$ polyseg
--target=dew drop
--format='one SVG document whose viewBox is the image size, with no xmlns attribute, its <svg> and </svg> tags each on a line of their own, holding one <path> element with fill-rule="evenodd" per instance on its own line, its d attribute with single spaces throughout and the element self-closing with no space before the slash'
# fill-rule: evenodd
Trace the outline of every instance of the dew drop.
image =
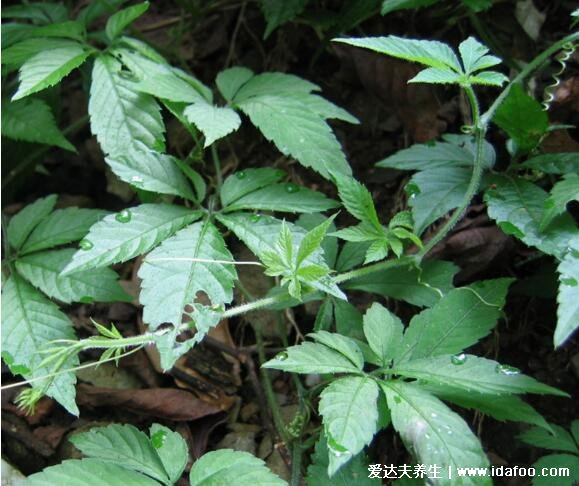
<svg viewBox="0 0 579 486">
<path fill-rule="evenodd" d="M 498 364 L 495 369 L 495 372 L 499 374 L 506 375 L 516 375 L 520 374 L 520 370 L 514 367 L 507 365 Z"/>
<path fill-rule="evenodd" d="M 130 211 L 131 210 L 125 209 L 116 214 L 115 217 L 116 221 L 120 222 L 121 223 L 128 223 L 131 219 L 132 215 Z"/>
<path fill-rule="evenodd" d="M 144 182 L 143 178 L 140 176 L 132 176 L 130 180 L 132 185 L 138 186 L 142 186 Z"/>
<path fill-rule="evenodd" d="M 250 220 L 251 222 L 255 223 L 259 221 L 261 217 L 261 215 L 257 213 L 251 215 Z"/>
<path fill-rule="evenodd" d="M 95 300 L 93 297 L 89 296 L 82 296 L 79 300 L 79 302 L 87 304 L 93 303 Z"/>
<path fill-rule="evenodd" d="M 433 412 L 430 414 L 432 418 L 437 418 L 438 415 L 435 413 Z"/>
<path fill-rule="evenodd" d="M 304 143 L 305 141 L 305 139 L 304 138 L 300 138 L 299 141 L 300 143 Z"/>
<path fill-rule="evenodd" d="M 286 174 L 286 172 L 280 169 L 277 169 L 275 172 L 275 176 L 279 178 L 281 178 L 285 176 Z"/>
<path fill-rule="evenodd" d="M 151 436 L 151 443 L 155 449 L 159 449 L 163 446 L 165 442 L 167 437 L 167 433 L 163 430 L 159 430 Z"/>
<path fill-rule="evenodd" d="M 400 404 L 402 400 L 401 399 L 398 395 L 395 395 L 394 398 L 395 403 Z"/>
<path fill-rule="evenodd" d="M 245 171 L 240 171 L 236 173 L 236 177 L 239 179 L 243 179 L 246 178 L 247 174 Z"/>
<path fill-rule="evenodd" d="M 79 248 L 85 251 L 87 251 L 93 248 L 93 243 L 89 240 L 85 238 L 86 239 L 82 239 L 79 243 Z"/>
<path fill-rule="evenodd" d="M 282 361 L 286 360 L 289 356 L 287 352 L 282 352 L 277 355 L 276 354 L 276 359 L 280 361 Z"/>
<path fill-rule="evenodd" d="M 121 78 L 129 80 L 133 80 L 137 78 L 136 77 L 134 73 L 130 71 L 126 70 L 122 70 L 118 73 Z"/>
<path fill-rule="evenodd" d="M 285 186 L 285 189 L 287 193 L 295 193 L 299 191 L 301 189 L 295 184 L 291 183 L 287 183 Z"/>
<path fill-rule="evenodd" d="M 422 192 L 421 191 L 418 185 L 412 182 L 405 186 L 405 191 L 410 198 L 413 199 L 418 195 Z"/>
<path fill-rule="evenodd" d="M 451 357 L 451 363 L 455 365 L 461 365 L 465 363 L 467 359 L 467 355 L 463 353 L 457 355 L 455 355 Z"/>
</svg>

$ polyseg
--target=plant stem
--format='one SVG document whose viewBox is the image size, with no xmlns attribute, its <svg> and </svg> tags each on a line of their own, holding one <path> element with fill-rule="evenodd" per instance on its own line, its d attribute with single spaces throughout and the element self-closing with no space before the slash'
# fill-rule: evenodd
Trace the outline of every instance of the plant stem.
<svg viewBox="0 0 579 486">
<path fill-rule="evenodd" d="M 295 443 L 292 449 L 292 466 L 290 486 L 300 486 L 301 482 L 301 474 L 302 452 L 302 448 L 301 444 Z"/>
<path fill-rule="evenodd" d="M 216 191 L 219 196 L 223 182 L 222 171 L 219 156 L 215 144 L 211 144 L 211 152 L 214 166 L 216 174 Z"/>
<path fill-rule="evenodd" d="M 480 111 L 478 101 L 474 92 L 471 86 L 465 86 L 464 88 L 468 98 L 471 109 L 472 115 L 473 128 L 475 132 L 475 157 L 473 161 L 473 172 L 466 191 L 460 204 L 455 210 L 452 215 L 442 228 L 427 242 L 417 255 L 420 260 L 441 241 L 452 229 L 463 216 L 466 211 L 469 204 L 478 191 L 483 171 L 483 150 L 484 136 L 486 132 L 484 128 L 480 126 Z"/>
</svg>

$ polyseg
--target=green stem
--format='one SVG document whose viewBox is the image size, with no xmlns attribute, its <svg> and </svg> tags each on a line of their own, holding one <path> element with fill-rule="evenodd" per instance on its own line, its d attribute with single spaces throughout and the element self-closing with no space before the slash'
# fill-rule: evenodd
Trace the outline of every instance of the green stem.
<svg viewBox="0 0 579 486">
<path fill-rule="evenodd" d="M 466 211 L 469 204 L 478 191 L 483 173 L 483 152 L 485 129 L 479 126 L 480 122 L 480 111 L 478 101 L 474 92 L 471 86 L 465 86 L 464 88 L 471 107 L 473 127 L 475 132 L 476 146 L 475 157 L 473 163 L 473 170 L 469 184 L 460 204 L 455 210 L 452 215 L 442 228 L 425 244 L 418 254 L 420 260 L 441 241 L 442 241 L 462 217 Z"/>
<path fill-rule="evenodd" d="M 216 191 L 219 196 L 223 182 L 222 171 L 219 156 L 215 144 L 211 144 L 211 152 L 214 166 L 216 174 Z"/>
<path fill-rule="evenodd" d="M 301 482 L 301 475 L 302 453 L 302 449 L 301 444 L 295 443 L 292 449 L 292 466 L 290 486 L 300 486 Z"/>
<path fill-rule="evenodd" d="M 509 93 L 511 88 L 516 84 L 520 83 L 557 52 L 562 49 L 565 44 L 577 42 L 579 39 L 579 32 L 576 32 L 567 36 L 555 43 L 545 50 L 529 63 L 520 72 L 504 89 L 485 113 L 481 117 L 480 123 L 485 129 L 499 107 Z"/>
</svg>

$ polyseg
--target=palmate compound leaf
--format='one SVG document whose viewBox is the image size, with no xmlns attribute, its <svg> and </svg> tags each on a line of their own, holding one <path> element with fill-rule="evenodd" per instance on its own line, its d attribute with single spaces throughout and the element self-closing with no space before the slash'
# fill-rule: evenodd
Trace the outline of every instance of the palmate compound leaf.
<svg viewBox="0 0 579 486">
<path fill-rule="evenodd" d="M 148 254 L 139 270 L 138 274 L 142 281 L 140 300 L 144 306 L 143 319 L 152 330 L 164 323 L 170 323 L 176 326 L 181 324 L 183 312 L 187 306 L 195 302 L 198 292 L 204 292 L 214 306 L 231 302 L 233 295 L 232 290 L 237 276 L 233 258 L 217 228 L 210 221 L 201 221 L 181 230 L 166 240 L 157 248 Z"/>
<path fill-rule="evenodd" d="M 2 290 L 2 344 L 5 350 L 9 351 L 15 365 L 22 365 L 31 371 L 23 375 L 28 379 L 42 377 L 47 375 L 54 370 L 47 367 L 38 367 L 45 356 L 39 351 L 45 350 L 51 341 L 59 339 L 75 339 L 72 323 L 58 308 L 38 291 L 16 274 L 9 277 Z M 79 412 L 75 402 L 75 388 L 76 378 L 73 372 L 56 375 L 45 394 L 57 401 L 73 415 L 78 415 Z M 63 369 L 68 369 L 78 365 L 78 359 L 75 354 L 63 364 Z M 41 389 L 45 382 L 41 380 L 32 385 Z"/>
<path fill-rule="evenodd" d="M 277 245 L 282 227 L 282 221 L 267 215 L 240 213 L 217 215 L 218 220 L 232 231 L 239 239 L 243 241 L 252 252 L 260 258 L 265 254 L 279 254 Z M 345 299 L 345 296 L 328 274 L 310 279 L 303 275 L 303 282 L 316 289 L 334 296 L 340 299 Z M 319 267 L 327 274 L 330 270 L 324 258 L 323 249 L 318 248 L 305 259 L 301 267 Z M 301 243 L 306 234 L 304 229 L 287 221 L 285 224 L 290 232 L 294 249 L 293 254 L 297 255 Z"/>
<path fill-rule="evenodd" d="M 40 198 L 25 207 L 12 217 L 8 224 L 7 231 L 7 238 L 10 245 L 15 249 L 20 249 L 30 234 L 37 225 L 51 213 L 56 203 L 57 195 L 50 195 L 43 198 Z"/>
<path fill-rule="evenodd" d="M 222 449 L 206 453 L 194 463 L 191 469 L 189 478 L 191 486 L 218 486 L 230 484 L 269 486 L 287 486 L 287 483 L 271 472 L 262 460 L 246 452 L 236 451 L 229 449 Z"/>
<path fill-rule="evenodd" d="M 579 234 L 572 218 L 569 214 L 563 214 L 555 218 L 545 231 L 541 232 L 540 227 L 547 198 L 547 193 L 536 185 L 521 177 L 514 177 L 502 175 L 495 175 L 492 179 L 492 188 L 486 191 L 485 196 L 489 215 L 505 233 L 513 235 L 529 246 L 534 246 L 543 252 L 561 259 L 569 247 L 573 247 L 579 240 Z"/>
<path fill-rule="evenodd" d="M 579 327 L 579 249 L 575 248 L 568 252 L 564 257 L 558 267 L 559 277 L 559 288 L 557 297 L 558 307 L 557 314 L 558 320 L 554 335 L 554 346 L 558 347 L 565 343 Z"/>
<path fill-rule="evenodd" d="M 129 301 L 133 299 L 118 284 L 118 275 L 112 270 L 108 268 L 91 269 L 83 272 L 77 272 L 63 277 L 61 273 L 73 256 L 76 250 L 69 248 L 64 249 L 43 251 L 20 257 L 16 260 L 15 265 L 18 272 L 37 288 L 50 297 L 66 303 L 77 302 L 89 303 L 94 301 L 103 302 Z"/>
<path fill-rule="evenodd" d="M 381 387 L 386 396 L 392 419 L 392 424 L 402 438 L 407 448 L 415 458 L 417 463 L 425 465 L 428 472 L 430 466 L 438 466 L 441 474 L 436 484 L 447 486 L 456 485 L 456 467 L 485 468 L 490 466 L 479 441 L 462 418 L 434 396 L 413 384 L 396 381 L 381 382 Z M 460 485 L 471 486 L 492 485 L 492 479 L 484 477 L 469 478 L 464 477 Z M 448 469 L 451 468 L 453 479 L 449 479 Z"/>
<path fill-rule="evenodd" d="M 239 66 L 235 66 L 224 70 L 219 73 L 216 78 L 216 85 L 223 97 L 229 102 L 231 102 L 241 87 L 249 81 L 254 75 L 253 71 L 247 68 Z"/>
<path fill-rule="evenodd" d="M 392 373 L 441 385 L 443 384 L 469 391 L 488 394 L 518 394 L 525 393 L 548 394 L 567 396 L 567 394 L 547 385 L 543 384 L 528 376 L 522 374 L 515 368 L 500 364 L 495 361 L 465 354 L 445 355 L 412 360 L 394 366 Z"/>
<path fill-rule="evenodd" d="M 86 432 L 73 435 L 70 440 L 85 456 L 141 472 L 160 481 L 164 484 L 168 483 L 169 478 L 161 460 L 151 442 L 145 433 L 130 425 L 113 424 L 105 427 L 95 427 Z"/>
<path fill-rule="evenodd" d="M 70 263 L 63 271 L 64 275 L 79 271 L 102 267 L 126 261 L 148 251 L 181 228 L 201 217 L 202 213 L 182 207 L 165 204 L 144 204 L 105 217 L 103 220 L 93 225 Z"/>
<path fill-rule="evenodd" d="M 24 244 L 19 254 L 22 255 L 41 250 L 51 248 L 79 240 L 87 234 L 91 226 L 96 223 L 109 213 L 103 210 L 69 207 L 71 208 L 59 209 L 54 211 L 36 226 Z"/>
<path fill-rule="evenodd" d="M 454 289 L 439 300 L 433 307 L 425 310 L 413 317 L 404 335 L 400 352 L 395 362 L 395 366 L 415 359 L 441 355 L 459 353 L 488 334 L 495 325 L 500 315 L 505 301 L 507 290 L 513 279 L 506 278 L 476 282 L 470 286 Z"/>
<path fill-rule="evenodd" d="M 142 474 L 127 469 L 123 467 L 96 459 L 87 458 L 80 460 L 66 460 L 57 465 L 49 467 L 39 472 L 28 477 L 24 483 L 27 486 L 61 486 L 65 484 L 70 484 L 71 478 L 74 478 L 75 486 L 159 486 L 158 482 Z"/>
<path fill-rule="evenodd" d="M 369 444 L 378 429 L 378 411 L 377 404 L 379 392 L 378 384 L 371 377 L 349 376 L 335 380 L 323 390 L 320 396 L 319 411 L 323 418 L 324 434 L 327 440 L 329 452 L 328 476 L 332 476 L 345 464 L 361 451 L 365 445 Z"/>
<path fill-rule="evenodd" d="M 552 424 L 551 426 L 552 430 L 550 431 L 538 427 L 534 427 L 516 437 L 520 440 L 535 447 L 551 450 L 569 452 L 579 455 L 579 447 L 575 442 L 573 436 L 563 427 Z"/>
<path fill-rule="evenodd" d="M 11 99 L 14 101 L 47 88 L 56 84 L 73 70 L 81 65 L 91 53 L 80 44 L 77 45 L 57 48 L 50 51 L 48 56 L 46 52 L 40 52 L 29 59 L 21 66 L 19 77 L 20 83 L 17 91 Z"/>
<path fill-rule="evenodd" d="M 149 148 L 162 148 L 164 144 L 164 126 L 159 106 L 152 96 L 136 91 L 131 81 L 122 77 L 122 64 L 110 55 L 101 55 L 95 59 L 92 74 L 89 102 L 89 110 L 91 129 L 105 154 L 124 154 L 135 141 L 139 141 Z"/>
<path fill-rule="evenodd" d="M 74 147 L 66 138 L 57 126 L 52 113 L 48 104 L 41 100 L 31 98 L 3 104 L 1 129 L 2 131 L 2 136 L 16 140 L 34 143 L 38 143 L 57 146 L 66 150 L 73 151 L 77 151 Z"/>
</svg>

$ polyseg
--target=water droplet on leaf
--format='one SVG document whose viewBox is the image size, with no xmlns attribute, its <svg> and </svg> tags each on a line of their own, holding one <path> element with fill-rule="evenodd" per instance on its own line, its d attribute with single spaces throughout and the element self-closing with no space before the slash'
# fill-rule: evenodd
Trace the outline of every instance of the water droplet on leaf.
<svg viewBox="0 0 579 486">
<path fill-rule="evenodd" d="M 451 357 L 451 363 L 455 365 L 461 365 L 465 363 L 467 359 L 467 355 L 463 353 L 457 355 L 455 355 Z"/>
<path fill-rule="evenodd" d="M 414 198 L 421 193 L 421 191 L 418 185 L 412 182 L 405 186 L 405 191 L 410 198 Z"/>
<path fill-rule="evenodd" d="M 132 185 L 138 186 L 142 186 L 144 181 L 142 177 L 140 176 L 132 176 L 130 180 Z"/>
<path fill-rule="evenodd" d="M 276 359 L 282 361 L 286 360 L 289 356 L 287 352 L 282 352 L 277 355 L 276 354 Z"/>
<path fill-rule="evenodd" d="M 245 171 L 240 171 L 236 173 L 236 177 L 239 179 L 243 179 L 246 178 L 247 174 Z"/>
<path fill-rule="evenodd" d="M 93 248 L 93 243 L 89 240 L 85 238 L 86 239 L 82 239 L 79 243 L 79 248 L 83 250 L 87 251 Z"/>
<path fill-rule="evenodd" d="M 166 440 L 167 434 L 167 432 L 163 430 L 159 430 L 151 436 L 151 443 L 155 449 L 157 449 L 161 448 L 164 444 Z"/>
<path fill-rule="evenodd" d="M 286 172 L 280 169 L 277 169 L 275 172 L 275 176 L 281 178 L 285 176 L 286 174 Z"/>
<path fill-rule="evenodd" d="M 295 184 L 291 183 L 287 183 L 285 186 L 285 189 L 287 193 L 295 193 L 299 191 L 301 189 Z"/>
<path fill-rule="evenodd" d="M 516 375 L 520 374 L 520 370 L 514 367 L 507 365 L 498 364 L 495 369 L 496 373 L 506 375 Z"/>
<path fill-rule="evenodd" d="M 126 223 L 130 221 L 132 216 L 132 215 L 130 211 L 131 210 L 125 209 L 116 214 L 115 218 L 118 222 L 122 223 Z"/>
<path fill-rule="evenodd" d="M 395 395 L 394 398 L 395 403 L 400 404 L 402 400 L 401 399 L 398 395 Z"/>
<path fill-rule="evenodd" d="M 261 215 L 256 213 L 257 214 L 252 214 L 250 218 L 250 221 L 255 223 L 259 221 L 261 217 Z"/>
</svg>

